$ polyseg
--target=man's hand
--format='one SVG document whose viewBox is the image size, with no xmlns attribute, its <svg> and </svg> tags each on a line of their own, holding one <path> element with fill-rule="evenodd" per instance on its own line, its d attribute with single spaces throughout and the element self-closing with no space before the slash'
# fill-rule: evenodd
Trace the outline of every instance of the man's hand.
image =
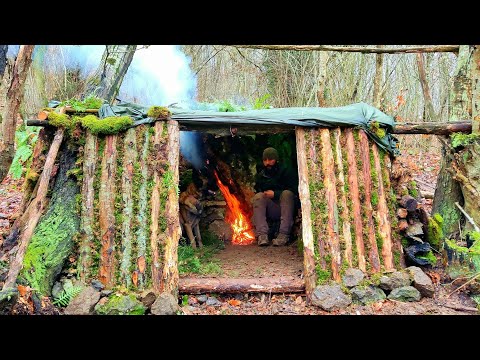
<svg viewBox="0 0 480 360">
<path fill-rule="evenodd" d="M 274 191 L 272 190 L 266 190 L 268 191 L 264 191 L 265 196 L 268 198 L 272 199 L 274 196 Z"/>
</svg>

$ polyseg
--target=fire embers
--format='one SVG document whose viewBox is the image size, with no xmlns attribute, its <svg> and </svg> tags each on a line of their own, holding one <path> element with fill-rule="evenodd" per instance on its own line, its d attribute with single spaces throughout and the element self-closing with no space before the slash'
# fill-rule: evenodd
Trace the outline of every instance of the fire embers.
<svg viewBox="0 0 480 360">
<path fill-rule="evenodd" d="M 220 181 L 216 171 L 214 171 L 218 186 L 223 195 L 227 205 L 228 209 L 226 216 L 225 221 L 230 224 L 232 231 L 232 244 L 237 245 L 249 245 L 255 241 L 255 237 L 253 234 L 252 227 L 247 218 L 242 210 L 239 200 L 232 194 L 230 192 L 229 188 Z"/>
</svg>

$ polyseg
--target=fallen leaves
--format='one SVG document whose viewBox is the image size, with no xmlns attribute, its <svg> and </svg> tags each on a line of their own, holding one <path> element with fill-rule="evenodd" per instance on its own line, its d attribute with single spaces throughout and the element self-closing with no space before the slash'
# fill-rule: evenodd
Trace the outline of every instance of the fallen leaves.
<svg viewBox="0 0 480 360">
<path fill-rule="evenodd" d="M 228 303 L 233 306 L 238 306 L 242 304 L 243 303 L 239 300 L 235 299 L 231 299 L 227 301 L 229 302 Z"/>
</svg>

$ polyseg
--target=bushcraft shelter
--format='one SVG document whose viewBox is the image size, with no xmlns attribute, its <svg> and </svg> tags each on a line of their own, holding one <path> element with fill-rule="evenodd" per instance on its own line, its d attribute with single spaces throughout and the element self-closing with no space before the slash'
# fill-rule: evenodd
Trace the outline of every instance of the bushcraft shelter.
<svg viewBox="0 0 480 360">
<path fill-rule="evenodd" d="M 181 233 L 179 221 L 179 136 L 181 130 L 223 133 L 228 136 L 251 133 L 295 132 L 302 221 L 301 230 L 304 264 L 302 286 L 309 297 L 319 280 L 327 278 L 339 281 L 344 270 L 353 266 L 369 274 L 402 268 L 403 255 L 399 237 L 391 231 L 395 215 L 396 199 L 390 184 L 390 160 L 396 151 L 396 140 L 390 133 L 394 126 L 394 119 L 364 102 L 336 108 L 287 108 L 226 112 L 202 111 L 176 108 L 146 107 L 129 103 L 111 106 L 106 104 L 97 110 L 77 111 L 71 108 L 51 108 L 47 120 L 37 121 L 36 125 L 43 126 L 35 151 L 35 157 L 27 177 L 32 191 L 22 218 L 25 225 L 19 236 L 18 265 L 23 277 L 42 293 L 49 294 L 54 280 L 63 266 L 72 256 L 77 259 L 76 275 L 86 283 L 98 278 L 108 289 L 122 284 L 135 291 L 149 288 L 178 295 L 180 289 L 177 250 Z M 51 113 L 64 114 L 69 118 L 79 116 L 89 120 L 69 129 Z M 262 288 L 247 281 L 238 285 L 246 291 L 262 292 Z M 271 284 L 275 289 L 289 288 L 278 279 Z M 107 118 L 110 126 L 95 126 Z M 127 120 L 112 121 L 112 116 Z"/>
</svg>

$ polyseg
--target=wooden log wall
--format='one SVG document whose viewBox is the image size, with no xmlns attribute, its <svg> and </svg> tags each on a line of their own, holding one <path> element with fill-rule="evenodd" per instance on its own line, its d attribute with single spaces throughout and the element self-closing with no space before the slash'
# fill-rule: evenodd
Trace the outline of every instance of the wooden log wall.
<svg viewBox="0 0 480 360">
<path fill-rule="evenodd" d="M 140 290 L 152 287 L 157 291 L 168 291 L 174 294 L 178 294 L 177 247 L 181 232 L 178 220 L 178 194 L 179 128 L 177 121 L 168 120 L 139 126 L 115 135 L 97 136 L 87 133 L 84 149 L 83 175 L 78 271 L 81 279 L 87 283 L 94 278 L 99 280 L 108 288 L 124 286 L 132 290 Z"/>
<path fill-rule="evenodd" d="M 391 231 L 392 220 L 395 222 L 396 199 L 390 186 L 389 176 L 390 166 L 389 155 L 368 138 L 365 131 L 351 128 L 339 129 L 321 128 L 309 129 L 297 128 L 297 153 L 300 179 L 299 192 L 302 205 L 302 233 L 304 245 L 305 283 L 307 294 L 311 293 L 316 285 L 323 284 L 331 280 L 340 281 L 345 270 L 350 267 L 358 268 L 370 274 L 397 269 L 403 267 L 403 255 L 398 236 Z M 306 271 L 314 266 L 314 270 Z"/>
</svg>

